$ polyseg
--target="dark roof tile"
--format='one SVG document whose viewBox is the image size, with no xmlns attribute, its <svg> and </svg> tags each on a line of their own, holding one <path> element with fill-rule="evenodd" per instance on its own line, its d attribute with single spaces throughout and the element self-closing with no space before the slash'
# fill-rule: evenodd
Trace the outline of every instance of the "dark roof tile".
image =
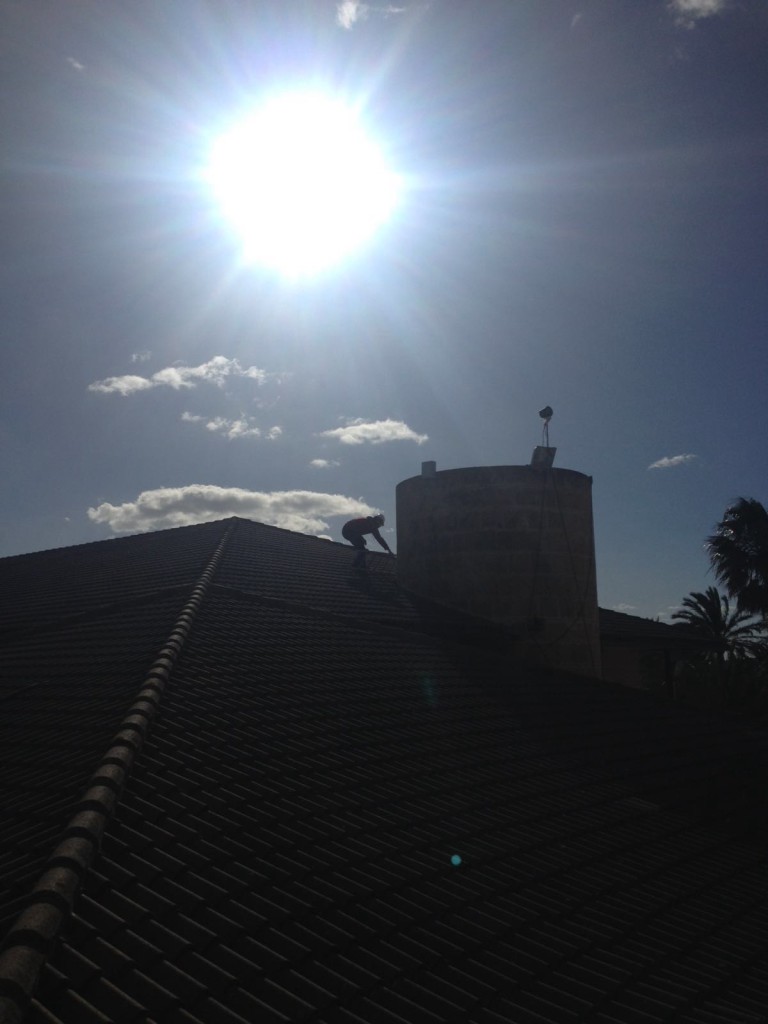
<svg viewBox="0 0 768 1024">
<path fill-rule="evenodd" d="M 176 910 L 176 904 L 171 900 L 166 898 L 150 885 L 142 882 L 136 882 L 128 887 L 125 896 L 140 908 L 143 915 L 148 914 L 159 921 L 166 919 Z"/>
<path fill-rule="evenodd" d="M 141 956 L 130 956 L 115 946 L 100 937 L 96 936 L 83 947 L 87 949 L 89 960 L 99 967 L 100 971 L 106 976 L 114 979 L 119 977 L 127 970 L 142 960 Z M 144 959 L 151 960 L 156 958 L 158 952 L 154 950 L 150 956 L 145 954 Z M 61 944 L 63 949 L 65 944 Z"/>
<path fill-rule="evenodd" d="M 140 935 L 127 928 L 113 933 L 112 941 L 106 944 L 106 949 L 100 944 L 105 941 L 99 938 L 84 946 L 93 960 L 105 964 L 105 974 L 114 979 L 119 979 L 125 969 L 126 961 L 129 966 L 137 965 L 143 968 L 162 959 L 163 951 L 159 945 L 152 941 L 144 934 Z M 107 972 L 106 965 L 111 958 L 111 967 Z M 153 930 L 153 938 L 157 941 L 157 934 Z M 174 948 L 177 953 L 179 947 Z"/>
<path fill-rule="evenodd" d="M 61 1024 L 60 1019 L 53 1014 L 48 1008 L 44 1006 L 35 999 L 32 999 L 26 1018 L 29 1024 Z"/>
<path fill-rule="evenodd" d="M 89 897 L 87 893 L 81 893 L 77 902 L 77 911 L 82 921 L 96 933 L 108 939 L 126 926 L 126 922 L 119 916 L 97 901 Z"/>
<path fill-rule="evenodd" d="M 231 908 L 227 903 L 217 909 L 207 906 L 200 907 L 195 920 L 214 933 L 221 942 L 236 942 L 245 932 L 244 925 L 237 920 L 235 913 L 230 913 Z"/>
<path fill-rule="evenodd" d="M 236 979 L 248 979 L 254 974 L 263 974 L 263 951 L 261 947 L 256 947 L 249 937 L 243 934 L 238 936 L 231 936 L 227 939 L 205 950 L 205 958 L 209 964 L 220 970 L 223 976 L 232 977 Z"/>
<path fill-rule="evenodd" d="M 55 1002 L 56 1010 L 50 1010 L 37 999 L 33 1000 L 29 1018 L 30 1024 L 61 1024 L 62 1020 L 69 1020 L 81 1022 L 85 1024 L 114 1024 L 114 1018 L 98 1009 L 72 989 L 66 989 Z M 49 994 L 45 993 L 46 998 L 52 998 Z M 41 999 L 45 996 L 41 992 Z M 134 1020 L 141 1019 L 134 1016 Z"/>
<path fill-rule="evenodd" d="M 160 959 L 162 956 L 170 959 L 192 948 L 194 944 L 192 940 L 183 933 L 185 922 L 180 925 L 175 915 L 168 927 L 152 917 L 146 919 L 140 933 L 133 933 L 130 939 L 130 944 L 124 948 L 129 949 L 136 944 L 136 939 L 145 939 L 152 950 L 152 958 Z M 159 951 L 156 957 L 154 950 Z"/>
<path fill-rule="evenodd" d="M 128 926 L 133 928 L 149 916 L 149 912 L 146 907 L 106 884 L 97 888 L 92 888 L 92 876 L 89 875 L 83 892 L 90 894 L 94 902 L 97 902 L 100 907 L 109 911 Z"/>
<path fill-rule="evenodd" d="M 152 977 L 137 968 L 130 969 L 120 980 L 121 987 L 130 990 L 152 1017 L 161 1020 L 172 1010 L 187 1001 L 195 1003 L 206 995 L 206 987 L 196 984 L 193 979 L 164 960 L 152 964 Z"/>
<path fill-rule="evenodd" d="M 102 976 L 102 971 L 99 965 L 90 960 L 66 943 L 62 943 L 59 961 L 62 971 L 70 983 L 79 989 L 83 989 L 93 978 Z"/>
<path fill-rule="evenodd" d="M 168 930 L 178 936 L 180 944 L 183 943 L 184 947 L 188 945 L 201 952 L 216 941 L 216 936 L 214 932 L 198 923 L 195 919 L 182 912 L 174 915 L 168 922 Z M 155 924 L 155 930 L 161 927 Z"/>
<path fill-rule="evenodd" d="M 104 1015 L 113 1024 L 138 1024 L 147 1020 L 147 1012 L 144 1006 L 124 991 L 104 978 L 99 978 L 92 981 L 84 992 L 82 1002 Z M 57 1012 L 66 1019 L 89 1020 L 87 1008 L 76 1004 L 70 1008 L 66 1005 L 73 993 L 68 989 L 63 995 L 61 1000 L 57 1005 Z M 82 1017 L 69 1016 L 75 1008 L 77 1013 L 83 1013 Z"/>
<path fill-rule="evenodd" d="M 204 956 L 190 949 L 176 959 L 176 965 L 205 987 L 207 994 L 215 996 L 220 996 L 237 983 L 238 977 L 250 977 L 253 971 L 248 969 L 249 965 L 241 958 L 235 956 L 235 972 L 230 972 L 221 967 L 215 960 L 232 960 L 225 955 L 214 956 L 215 946 L 206 951 Z"/>
<path fill-rule="evenodd" d="M 204 1024 L 199 1017 L 194 1016 L 183 1008 L 177 1008 L 167 1011 L 163 1019 L 162 1024 Z"/>
<path fill-rule="evenodd" d="M 254 1019 L 248 1019 L 244 1018 L 226 1006 L 217 999 L 209 997 L 198 1004 L 196 1012 L 206 1024 L 254 1024 Z"/>
</svg>

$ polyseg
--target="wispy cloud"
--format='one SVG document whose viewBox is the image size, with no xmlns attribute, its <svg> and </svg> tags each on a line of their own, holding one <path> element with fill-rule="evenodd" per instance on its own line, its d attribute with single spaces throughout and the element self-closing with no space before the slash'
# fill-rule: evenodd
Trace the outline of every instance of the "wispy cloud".
<svg viewBox="0 0 768 1024">
<path fill-rule="evenodd" d="M 666 609 L 660 610 L 657 614 L 656 618 L 660 621 L 672 624 L 677 624 L 673 617 L 675 613 L 681 609 L 682 605 L 671 605 L 666 607 Z"/>
<path fill-rule="evenodd" d="M 630 604 L 624 603 L 619 603 L 618 605 L 614 606 L 614 610 L 621 613 L 627 614 L 632 612 L 636 610 L 636 606 Z"/>
<path fill-rule="evenodd" d="M 133 501 L 117 505 L 103 503 L 86 511 L 93 523 L 108 525 L 114 533 L 139 533 L 212 521 L 233 516 L 247 518 L 299 532 L 319 535 L 329 531 L 328 518 L 339 516 L 356 517 L 369 515 L 376 511 L 364 501 L 342 495 L 300 490 L 263 492 L 201 484 L 172 488 L 160 488 L 143 492 Z"/>
<path fill-rule="evenodd" d="M 321 469 L 335 467 L 340 465 L 339 461 L 317 458 L 310 461 L 310 466 Z"/>
<path fill-rule="evenodd" d="M 81 72 L 85 70 L 85 66 L 73 57 L 66 57 L 66 61 L 75 71 Z"/>
<path fill-rule="evenodd" d="M 175 390 L 195 387 L 202 382 L 209 382 L 221 387 L 227 378 L 234 377 L 250 378 L 262 385 L 267 378 L 267 372 L 254 366 L 242 367 L 238 360 L 216 355 L 208 361 L 197 366 L 171 366 L 163 369 L 148 377 L 133 375 L 114 376 L 90 384 L 87 390 L 103 393 L 117 393 L 126 396 L 135 392 L 160 387 L 169 387 Z"/>
<path fill-rule="evenodd" d="M 337 5 L 336 14 L 337 25 L 345 29 L 350 30 L 359 19 L 366 17 L 368 5 L 360 3 L 359 0 L 345 0 Z"/>
<path fill-rule="evenodd" d="M 365 421 L 361 419 L 352 419 L 343 427 L 322 431 L 319 436 L 334 438 L 347 445 L 358 445 L 366 443 L 379 444 L 395 441 L 413 441 L 420 445 L 428 441 L 428 435 L 416 433 L 403 422 L 389 419 L 376 421 Z"/>
<path fill-rule="evenodd" d="M 88 391 L 107 393 L 117 393 L 125 396 L 157 386 L 152 380 L 136 375 L 125 375 L 118 377 L 111 377 L 88 385 Z"/>
<path fill-rule="evenodd" d="M 375 4 L 365 3 L 360 0 L 341 0 L 336 7 L 336 21 L 339 26 L 347 30 L 351 30 L 357 22 L 364 20 L 372 13 L 388 16 L 403 13 L 407 7 L 385 4 Z"/>
<path fill-rule="evenodd" d="M 145 351 L 136 352 L 131 355 L 131 363 L 143 362 L 148 361 L 151 357 L 152 353 L 147 350 L 143 350 Z"/>
<path fill-rule="evenodd" d="M 268 440 L 275 440 L 281 436 L 283 432 L 281 426 L 273 426 L 264 433 L 252 418 L 245 415 L 235 419 L 218 416 L 211 418 L 185 411 L 180 417 L 183 422 L 203 424 L 209 432 L 221 434 L 231 440 L 245 438 L 259 438 L 263 436 Z"/>
<path fill-rule="evenodd" d="M 697 460 L 698 456 L 694 454 L 682 454 L 669 457 L 663 457 L 649 465 L 647 469 L 661 469 L 672 468 L 678 466 Z"/>
<path fill-rule="evenodd" d="M 669 0 L 668 7 L 679 26 L 690 29 L 694 28 L 697 22 L 706 18 L 723 13 L 729 5 L 729 0 Z"/>
<path fill-rule="evenodd" d="M 244 438 L 252 437 L 257 438 L 261 436 L 261 430 L 249 418 L 245 417 L 238 419 L 232 420 L 222 417 L 216 417 L 206 423 L 206 429 L 211 432 L 221 433 L 229 439 Z"/>
</svg>

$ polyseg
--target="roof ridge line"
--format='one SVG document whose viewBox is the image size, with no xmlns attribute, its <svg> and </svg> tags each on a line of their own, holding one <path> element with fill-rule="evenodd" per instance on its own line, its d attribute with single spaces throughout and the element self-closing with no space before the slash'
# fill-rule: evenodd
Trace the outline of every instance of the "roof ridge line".
<svg viewBox="0 0 768 1024">
<path fill-rule="evenodd" d="M 5 937 L 0 955 L 0 1024 L 21 1024 L 41 972 L 62 926 L 71 911 L 81 885 L 98 852 L 106 827 L 116 808 L 120 795 L 159 708 L 160 700 L 223 555 L 227 542 L 238 525 L 233 522 L 225 533 L 183 607 L 165 644 L 158 653 L 110 745 L 92 775 L 41 875 L 29 895 L 26 907 L 18 916 Z"/>
</svg>

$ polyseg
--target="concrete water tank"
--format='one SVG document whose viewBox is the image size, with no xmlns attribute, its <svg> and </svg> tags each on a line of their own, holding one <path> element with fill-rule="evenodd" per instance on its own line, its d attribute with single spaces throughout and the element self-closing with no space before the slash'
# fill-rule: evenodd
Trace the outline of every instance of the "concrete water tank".
<svg viewBox="0 0 768 1024">
<path fill-rule="evenodd" d="M 538 469 L 531 466 L 497 466 L 433 471 L 402 481 L 397 487 L 397 531 L 398 575 L 402 585 L 416 594 L 508 627 L 516 653 L 528 661 L 595 677 L 601 674 L 591 491 L 592 477 L 567 469 Z"/>
</svg>

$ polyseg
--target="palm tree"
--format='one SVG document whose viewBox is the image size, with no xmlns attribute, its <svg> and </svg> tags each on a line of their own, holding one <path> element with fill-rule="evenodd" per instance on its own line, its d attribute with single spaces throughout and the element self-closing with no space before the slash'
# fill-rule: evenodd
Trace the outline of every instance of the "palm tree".
<svg viewBox="0 0 768 1024">
<path fill-rule="evenodd" d="M 756 499 L 739 498 L 735 504 L 726 509 L 725 516 L 705 543 L 716 576 L 731 597 L 736 597 L 738 609 L 768 618 L 768 510 Z"/>
<path fill-rule="evenodd" d="M 742 609 L 731 610 L 728 597 L 720 594 L 716 587 L 709 587 L 705 593 L 692 592 L 683 599 L 681 608 L 673 614 L 672 618 L 684 621 L 689 627 L 703 637 L 722 642 L 722 647 L 718 654 L 718 661 L 722 663 L 725 655 L 742 657 L 757 653 L 761 649 L 762 639 L 766 626 L 764 622 L 753 618 L 753 613 Z"/>
</svg>

